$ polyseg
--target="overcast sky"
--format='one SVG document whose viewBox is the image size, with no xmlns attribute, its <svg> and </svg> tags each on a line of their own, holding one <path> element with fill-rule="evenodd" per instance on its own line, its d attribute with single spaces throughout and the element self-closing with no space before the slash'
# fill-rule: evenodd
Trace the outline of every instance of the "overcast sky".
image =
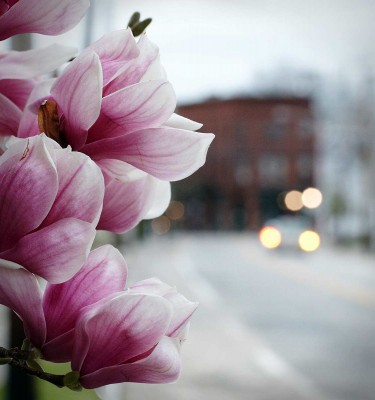
<svg viewBox="0 0 375 400">
<path fill-rule="evenodd" d="M 160 48 L 162 61 L 181 101 L 189 101 L 213 96 L 227 96 L 246 91 L 258 83 L 259 75 L 285 67 L 312 71 L 329 77 L 339 74 L 343 76 L 354 77 L 375 69 L 375 0 L 369 0 L 181 0 L 94 0 L 95 22 L 94 38 L 98 38 L 105 32 L 123 27 L 134 10 L 140 11 L 143 17 L 152 17 L 153 21 L 147 32 L 149 36 Z M 72 35 L 82 35 L 83 23 L 74 33 L 64 37 L 62 42 L 80 46 L 82 42 Z M 47 38 L 37 42 L 46 44 L 57 39 Z"/>
<path fill-rule="evenodd" d="M 261 72 L 272 71 L 282 67 L 300 68 L 326 74 L 357 75 L 370 68 L 375 69 L 375 0 L 233 0 L 229 1 L 217 0 L 182 1 L 158 0 L 118 0 L 113 20 L 117 28 L 122 25 L 121 7 L 126 15 L 137 9 L 145 16 L 152 16 L 154 20 L 148 31 L 149 37 L 159 45 L 163 62 L 179 96 L 189 98 L 211 95 L 224 95 L 243 91 L 247 87 L 251 87 Z"/>
</svg>

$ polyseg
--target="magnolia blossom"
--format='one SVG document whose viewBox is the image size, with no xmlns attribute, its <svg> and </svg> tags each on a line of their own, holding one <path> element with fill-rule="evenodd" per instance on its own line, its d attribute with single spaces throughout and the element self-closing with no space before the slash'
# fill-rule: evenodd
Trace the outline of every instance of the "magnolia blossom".
<svg viewBox="0 0 375 400">
<path fill-rule="evenodd" d="M 24 108 L 29 97 L 37 82 L 36 77 L 52 71 L 73 57 L 77 51 L 73 48 L 55 44 L 41 49 L 18 52 L 20 51 L 0 52 L 0 136 L 17 135 L 18 130 Z"/>
<path fill-rule="evenodd" d="M 72 280 L 59 284 L 47 284 L 43 294 L 35 275 L 16 265 L 10 270 L 8 263 L 0 260 L 0 303 L 5 305 L 14 310 L 23 321 L 26 335 L 37 348 L 41 351 L 44 358 L 51 361 L 60 362 L 70 361 L 72 353 L 74 328 L 78 315 L 85 306 L 92 304 L 111 294 L 122 290 L 125 286 L 127 274 L 127 266 L 119 251 L 109 245 L 98 248 L 90 253 L 85 263 Z M 28 301 L 22 300 L 29 297 Z"/>
<path fill-rule="evenodd" d="M 0 261 L 0 303 L 13 309 L 23 321 L 26 334 L 34 346 L 40 349 L 45 359 L 58 362 L 71 360 L 72 370 L 80 372 L 79 382 L 83 387 L 94 388 L 109 384 L 132 381 L 136 382 L 159 383 L 169 382 L 177 379 L 180 369 L 179 347 L 185 338 L 187 324 L 198 304 L 187 300 L 174 289 L 155 278 L 139 282 L 124 291 L 127 274 L 126 264 L 120 253 L 111 246 L 107 245 L 92 251 L 87 261 L 80 271 L 70 280 L 61 284 L 48 284 L 43 295 L 34 275 L 20 267 L 11 269 L 6 263 Z"/>
<path fill-rule="evenodd" d="M 175 381 L 179 375 L 181 367 L 181 362 L 179 354 L 180 348 L 187 335 L 188 322 L 199 303 L 190 302 L 175 289 L 155 278 L 151 278 L 134 284 L 126 291 L 121 294 L 115 294 L 87 309 L 80 317 L 77 322 L 75 334 L 75 341 L 72 362 L 72 369 L 80 372 L 80 382 L 83 387 L 90 388 L 95 388 L 110 384 L 125 382 L 152 383 L 167 383 Z M 106 330 L 97 328 L 105 325 Z M 124 313 L 127 317 L 123 318 Z M 106 352 L 101 351 L 105 348 Z"/>
<path fill-rule="evenodd" d="M 75 331 L 75 342 L 72 360 L 72 369 L 80 372 L 80 384 L 86 388 L 95 388 L 110 384 L 126 382 L 155 383 L 166 383 L 174 381 L 178 378 L 180 370 L 179 348 L 180 344 L 179 340 L 171 338 L 165 335 L 172 317 L 172 308 L 167 300 L 159 296 L 143 294 L 130 294 L 126 292 L 114 297 L 101 301 L 81 315 L 77 323 Z"/>
<path fill-rule="evenodd" d="M 104 192 L 103 178 L 99 168 L 84 154 L 72 152 L 69 148 L 63 149 L 55 142 L 43 135 L 27 139 L 18 139 L 0 156 L 0 259 L 19 264 L 28 270 L 54 283 L 66 281 L 76 273 L 85 261 L 95 235 L 95 226 L 100 216 Z"/>
<path fill-rule="evenodd" d="M 204 164 L 208 147 L 214 136 L 210 134 L 194 132 L 202 125 L 175 115 L 176 99 L 172 86 L 166 79 L 159 61 L 158 49 L 143 34 L 137 43 L 129 29 L 110 33 L 95 43 L 75 59 L 53 83 L 49 94 L 41 96 L 39 87 L 30 97 L 29 108 L 43 115 L 43 124 L 38 128 L 63 145 L 71 145 L 73 149 L 89 155 L 102 169 L 105 176 L 106 190 L 102 215 L 98 228 L 121 232 L 128 230 L 143 218 L 160 215 L 168 205 L 170 194 L 169 182 L 187 177 Z M 26 137 L 37 133 L 36 115 L 25 114 L 18 132 L 19 137 Z M 58 121 L 49 128 L 51 120 Z M 48 100 L 47 104 L 41 106 L 44 100 Z M 155 193 L 164 193 L 156 198 Z"/>
<path fill-rule="evenodd" d="M 0 41 L 17 34 L 28 33 L 38 33 L 51 35 L 55 35 L 63 33 L 75 26 L 82 18 L 86 12 L 89 6 L 89 0 L 0 0 Z"/>
</svg>

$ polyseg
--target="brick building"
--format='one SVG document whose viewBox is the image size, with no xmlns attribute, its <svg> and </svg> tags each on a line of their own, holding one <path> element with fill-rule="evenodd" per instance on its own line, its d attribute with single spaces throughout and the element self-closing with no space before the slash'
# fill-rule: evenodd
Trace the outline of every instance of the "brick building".
<svg viewBox="0 0 375 400">
<path fill-rule="evenodd" d="M 209 150 L 206 165 L 190 177 L 173 185 L 174 197 L 184 202 L 187 216 L 184 228 L 203 229 L 257 229 L 265 220 L 283 212 L 277 204 L 278 195 L 284 191 L 294 189 L 302 190 L 313 185 L 314 143 L 314 134 L 311 104 L 309 98 L 281 97 L 267 98 L 241 98 L 226 100 L 212 100 L 197 104 L 180 106 L 178 110 L 179 114 L 204 124 L 202 131 L 215 133 L 216 137 Z"/>
</svg>

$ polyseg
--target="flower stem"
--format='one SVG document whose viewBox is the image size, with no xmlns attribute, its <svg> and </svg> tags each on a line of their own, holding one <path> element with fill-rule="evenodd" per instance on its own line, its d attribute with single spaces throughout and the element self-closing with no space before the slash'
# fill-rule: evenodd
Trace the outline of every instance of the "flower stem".
<svg viewBox="0 0 375 400">
<path fill-rule="evenodd" d="M 8 364 L 30 375 L 35 376 L 41 379 L 49 382 L 61 388 L 65 386 L 64 381 L 64 376 L 66 375 L 57 375 L 45 372 L 41 370 L 32 369 L 25 363 L 24 362 L 13 359 Z"/>
<path fill-rule="evenodd" d="M 0 358 L 15 358 L 21 360 L 28 360 L 30 356 L 30 352 L 27 350 L 21 350 L 17 348 L 6 349 L 2 347 L 0 347 Z"/>
<path fill-rule="evenodd" d="M 65 387 L 64 379 L 65 375 L 59 375 L 48 373 L 44 371 L 40 368 L 36 369 L 31 367 L 27 364 L 27 360 L 32 359 L 32 351 L 25 350 L 21 350 L 17 348 L 7 349 L 0 347 L 0 359 L 4 359 L 5 363 L 30 375 L 35 376 L 41 379 L 49 382 L 59 387 Z"/>
</svg>

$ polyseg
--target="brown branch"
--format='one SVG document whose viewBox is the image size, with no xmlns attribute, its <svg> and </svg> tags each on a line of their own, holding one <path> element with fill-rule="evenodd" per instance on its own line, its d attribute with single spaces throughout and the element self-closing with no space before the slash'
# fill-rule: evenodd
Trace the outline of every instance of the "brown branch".
<svg viewBox="0 0 375 400">
<path fill-rule="evenodd" d="M 0 358 L 15 358 L 19 360 L 29 360 L 30 358 L 30 351 L 26 350 L 22 350 L 17 348 L 6 349 L 2 347 L 0 347 Z"/>
<path fill-rule="evenodd" d="M 65 375 L 57 375 L 45 372 L 41 369 L 35 369 L 28 365 L 27 362 L 32 360 L 35 358 L 35 354 L 33 351 L 18 349 L 19 348 L 6 349 L 0 346 L 0 359 L 4 359 L 5 363 L 30 375 L 35 376 L 41 379 L 49 382 L 59 387 L 65 387 L 64 379 Z"/>
<path fill-rule="evenodd" d="M 36 370 L 31 368 L 23 361 L 19 361 L 15 359 L 12 359 L 8 364 L 30 375 L 35 376 L 41 379 L 49 382 L 61 388 L 65 386 L 64 381 L 64 379 L 65 375 L 57 375 L 45 372 L 41 370 Z"/>
</svg>

